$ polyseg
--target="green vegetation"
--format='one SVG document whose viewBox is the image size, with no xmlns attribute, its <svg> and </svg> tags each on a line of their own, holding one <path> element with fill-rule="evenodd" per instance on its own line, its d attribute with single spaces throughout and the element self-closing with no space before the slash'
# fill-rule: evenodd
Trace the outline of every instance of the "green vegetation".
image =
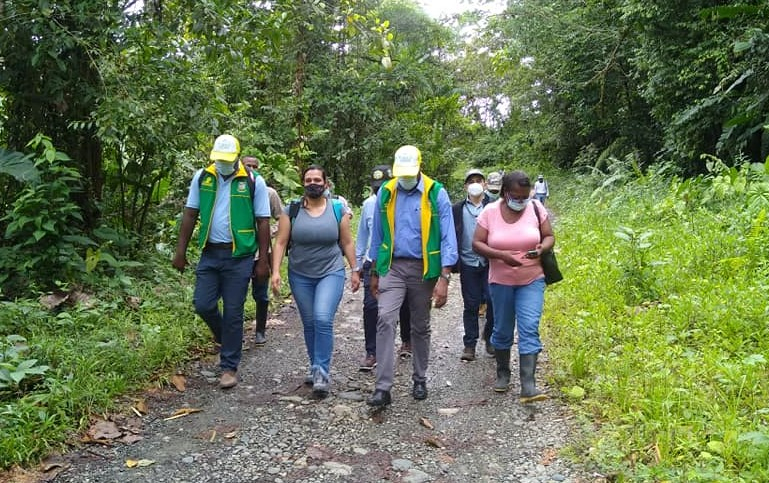
<svg viewBox="0 0 769 483">
<path fill-rule="evenodd" d="M 214 136 L 227 132 L 238 136 L 245 153 L 258 156 L 262 173 L 287 201 L 298 194 L 300 169 L 315 161 L 326 167 L 339 192 L 357 206 L 366 195 L 370 168 L 389 161 L 399 144 L 419 145 L 425 169 L 457 196 L 465 169 L 526 169 L 547 176 L 553 189 L 560 260 L 567 279 L 549 291 L 548 327 L 555 381 L 585 418 L 585 440 L 574 447 L 576 457 L 621 480 L 766 481 L 769 455 L 766 348 L 769 181 L 765 165 L 769 151 L 769 10 L 765 1 L 686 2 L 526 0 L 509 2 L 505 13 L 489 16 L 471 10 L 443 23 L 428 17 L 413 0 L 284 0 L 252 2 L 170 0 L 162 2 L 17 0 L 0 3 L 0 412 L 0 468 L 33 462 L 84 426 L 91 413 L 109 410 L 119 394 L 146 386 L 181 363 L 208 339 L 205 327 L 192 315 L 190 270 L 181 277 L 170 268 L 179 217 L 193 171 L 205 165 Z"/>
<path fill-rule="evenodd" d="M 687 179 L 669 176 L 663 165 L 635 178 L 631 167 L 618 162 L 613 168 L 630 176 L 620 185 L 605 187 L 608 176 L 586 175 L 561 193 L 562 182 L 550 184 L 559 186 L 556 229 L 559 258 L 567 279 L 548 292 L 545 324 L 555 382 L 582 417 L 585 438 L 574 446 L 575 456 L 621 481 L 766 481 L 769 477 L 769 380 L 766 376 L 769 362 L 769 304 L 765 295 L 769 287 L 769 165 L 745 163 L 732 169 L 710 158 L 708 175 Z"/>
<path fill-rule="evenodd" d="M 104 290 L 94 295 L 72 292 L 70 298 L 81 297 L 75 302 L 60 300 L 61 304 L 53 311 L 46 309 L 37 301 L 5 301 L 0 308 L 0 333 L 13 334 L 0 341 L 0 467 L 32 463 L 52 450 L 61 448 L 67 438 L 87 424 L 90 415 L 108 411 L 115 406 L 117 396 L 164 382 L 162 374 L 169 374 L 201 349 L 206 349 L 209 340 L 205 325 L 196 319 L 191 307 L 191 277 L 172 276 L 165 258 L 146 263 L 146 271 L 154 274 L 151 280 L 136 283 L 126 290 Z"/>
</svg>

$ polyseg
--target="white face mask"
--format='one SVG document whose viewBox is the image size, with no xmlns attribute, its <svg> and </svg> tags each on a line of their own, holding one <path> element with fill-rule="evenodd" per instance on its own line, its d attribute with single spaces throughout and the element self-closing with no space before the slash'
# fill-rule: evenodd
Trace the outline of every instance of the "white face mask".
<svg viewBox="0 0 769 483">
<path fill-rule="evenodd" d="M 217 172 L 223 176 L 228 176 L 234 173 L 235 169 L 235 162 L 229 162 L 216 160 L 215 164 Z"/>
<path fill-rule="evenodd" d="M 517 201 L 513 199 L 506 199 L 507 206 L 512 210 L 518 212 L 522 211 L 527 206 L 529 199 L 526 199 L 522 201 Z"/>
<path fill-rule="evenodd" d="M 417 186 L 418 182 L 418 178 L 415 176 L 411 177 L 398 177 L 398 183 L 403 190 L 409 191 L 413 189 Z"/>
<path fill-rule="evenodd" d="M 468 185 L 467 190 L 468 195 L 472 197 L 476 197 L 480 196 L 483 192 L 483 187 L 481 183 L 470 183 L 472 184 Z"/>
</svg>

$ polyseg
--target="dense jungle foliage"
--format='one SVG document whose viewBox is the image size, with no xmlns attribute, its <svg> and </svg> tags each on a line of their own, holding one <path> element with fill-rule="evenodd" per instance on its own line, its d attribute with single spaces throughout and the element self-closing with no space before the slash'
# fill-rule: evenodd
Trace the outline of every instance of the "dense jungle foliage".
<svg viewBox="0 0 769 483">
<path fill-rule="evenodd" d="M 769 174 L 769 5 L 764 1 L 641 1 L 510 0 L 500 14 L 474 10 L 443 20 L 432 19 L 412 0 L 143 1 L 76 1 L 0 0 L 0 416 L 0 468 L 33 462 L 58 447 L 94 413 L 110 407 L 115 396 L 151 383 L 164 384 L 166 371 L 183 362 L 206 338 L 204 325 L 176 325 L 179 313 L 192 317 L 190 273 L 180 277 L 169 268 L 179 217 L 193 171 L 205 165 L 214 137 L 225 132 L 239 137 L 244 153 L 258 156 L 262 175 L 287 199 L 298 193 L 300 169 L 314 162 L 326 166 L 338 191 L 357 206 L 366 195 L 371 166 L 390 162 L 397 146 L 414 143 L 423 151 L 425 172 L 442 181 L 457 196 L 467 167 L 544 172 L 553 188 L 558 248 L 566 279 L 547 293 L 547 327 L 553 355 L 553 381 L 585 420 L 585 439 L 573 448 L 575 459 L 624 480 L 759 481 L 769 480 L 769 399 L 766 373 Z"/>
</svg>

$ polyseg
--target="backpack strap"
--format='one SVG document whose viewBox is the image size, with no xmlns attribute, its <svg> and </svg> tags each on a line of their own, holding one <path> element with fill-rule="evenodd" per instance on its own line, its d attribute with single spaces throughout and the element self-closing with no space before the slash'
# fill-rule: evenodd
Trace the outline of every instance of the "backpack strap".
<svg viewBox="0 0 769 483">
<path fill-rule="evenodd" d="M 291 226 L 289 233 L 289 239 L 286 248 L 286 255 L 291 247 L 291 233 L 294 221 L 298 215 L 300 209 L 302 205 L 302 199 L 294 199 L 289 204 L 288 214 Z M 330 199 L 335 216 L 337 220 L 338 232 L 338 240 L 340 236 L 340 230 L 339 226 L 344 215 L 344 207 L 341 201 L 332 198 Z"/>
</svg>

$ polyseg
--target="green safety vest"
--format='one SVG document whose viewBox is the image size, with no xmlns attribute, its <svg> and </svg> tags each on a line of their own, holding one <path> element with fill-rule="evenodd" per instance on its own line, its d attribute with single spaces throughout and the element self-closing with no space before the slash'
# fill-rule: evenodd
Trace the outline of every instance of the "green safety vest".
<svg viewBox="0 0 769 483">
<path fill-rule="evenodd" d="M 423 174 L 422 174 L 424 185 L 421 200 L 421 232 L 423 267 L 423 279 L 429 279 L 436 278 L 440 275 L 442 266 L 440 252 L 441 236 L 437 197 L 443 185 Z M 395 220 L 395 204 L 397 193 L 397 178 L 393 178 L 381 187 L 382 192 L 379 208 L 382 225 L 382 241 L 377 251 L 377 272 L 382 275 L 388 272 L 392 261 L 393 245 L 393 235 Z"/>
<path fill-rule="evenodd" d="M 230 193 L 230 226 L 233 243 L 232 253 L 233 257 L 253 256 L 258 246 L 253 208 L 253 178 L 241 162 L 238 169 L 232 178 Z M 211 164 L 201 173 L 199 182 L 200 194 L 200 215 L 201 225 L 199 233 L 199 248 L 203 248 L 208 240 L 217 192 L 217 176 L 215 168 L 215 164 Z"/>
</svg>

